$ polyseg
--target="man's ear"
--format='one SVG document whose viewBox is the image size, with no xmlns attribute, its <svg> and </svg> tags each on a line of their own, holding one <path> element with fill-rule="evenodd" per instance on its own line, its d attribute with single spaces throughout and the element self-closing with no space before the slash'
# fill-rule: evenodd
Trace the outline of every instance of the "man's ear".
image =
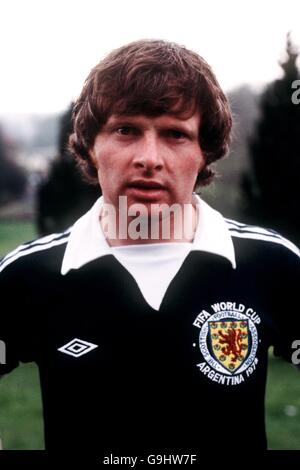
<svg viewBox="0 0 300 470">
<path fill-rule="evenodd" d="M 198 175 L 202 172 L 206 165 L 206 157 L 204 153 L 200 147 L 200 152 L 198 170 Z"/>
<path fill-rule="evenodd" d="M 94 148 L 91 148 L 88 153 L 89 153 L 90 159 L 93 165 L 97 168 L 97 166 L 96 162 L 97 162 L 94 151 Z"/>
</svg>

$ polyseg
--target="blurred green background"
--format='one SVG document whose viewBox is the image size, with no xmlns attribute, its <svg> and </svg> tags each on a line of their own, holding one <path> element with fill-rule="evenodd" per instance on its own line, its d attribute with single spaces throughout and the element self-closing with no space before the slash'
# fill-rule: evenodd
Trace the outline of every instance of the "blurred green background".
<svg viewBox="0 0 300 470">
<path fill-rule="evenodd" d="M 21 366 L 10 374 L 2 378 L 0 384 L 0 432 L 4 449 L 43 449 L 43 431 L 41 401 L 39 386 L 38 368 L 33 364 L 27 364 Z M 286 449 L 300 450 L 300 379 L 299 372 L 292 366 L 270 355 L 266 400 L 266 407 L 267 415 L 266 419 L 269 449 Z M 14 248 L 23 241 L 35 238 L 36 234 L 33 222 L 0 222 L 0 257 L 8 251 Z"/>
</svg>

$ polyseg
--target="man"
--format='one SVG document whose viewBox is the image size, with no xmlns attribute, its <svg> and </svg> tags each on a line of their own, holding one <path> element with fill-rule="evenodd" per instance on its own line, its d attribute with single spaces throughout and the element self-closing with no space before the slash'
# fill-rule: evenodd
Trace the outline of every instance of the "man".
<svg viewBox="0 0 300 470">
<path fill-rule="evenodd" d="M 3 259 L 1 266 L 1 295 L 9 299 L 10 311 L 2 314 L 1 337 L 7 347 L 7 364 L 0 367 L 3 374 L 11 371 L 20 362 L 35 361 L 39 366 L 44 410 L 46 449 L 85 450 L 93 454 L 143 455 L 147 453 L 176 452 L 190 453 L 213 449 L 266 449 L 264 418 L 264 397 L 269 347 L 273 345 L 277 354 L 291 361 L 293 340 L 300 338 L 300 321 L 295 306 L 299 252 L 293 244 L 273 231 L 225 219 L 195 195 L 194 188 L 209 183 L 213 176 L 210 164 L 226 154 L 230 140 L 231 116 L 227 100 L 209 66 L 195 53 L 174 43 L 154 40 L 135 42 L 112 52 L 90 72 L 74 110 L 74 132 L 70 139 L 70 146 L 87 179 L 101 185 L 103 197 L 67 231 L 22 245 Z"/>
</svg>

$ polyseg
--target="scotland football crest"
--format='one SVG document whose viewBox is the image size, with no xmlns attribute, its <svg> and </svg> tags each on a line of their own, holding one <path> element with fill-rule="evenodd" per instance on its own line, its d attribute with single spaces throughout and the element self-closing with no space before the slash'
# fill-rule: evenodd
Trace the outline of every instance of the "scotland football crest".
<svg viewBox="0 0 300 470">
<path fill-rule="evenodd" d="M 209 321 L 209 333 L 210 351 L 217 361 L 230 372 L 235 372 L 241 367 L 248 355 L 251 335 L 249 333 L 248 320 L 244 320 L 240 321 L 231 319 L 227 319 L 224 321 Z"/>
<path fill-rule="evenodd" d="M 216 313 L 210 313 L 204 310 L 198 315 L 193 325 L 200 328 L 199 339 L 199 347 L 202 355 L 205 362 L 202 362 L 197 365 L 202 373 L 215 382 L 228 385 L 236 385 L 242 382 L 253 373 L 258 362 L 256 355 L 258 346 L 258 335 L 256 325 L 260 323 L 260 318 L 253 309 L 248 309 L 242 304 L 221 302 L 212 306 Z M 228 306 L 236 307 L 229 310 Z"/>
</svg>

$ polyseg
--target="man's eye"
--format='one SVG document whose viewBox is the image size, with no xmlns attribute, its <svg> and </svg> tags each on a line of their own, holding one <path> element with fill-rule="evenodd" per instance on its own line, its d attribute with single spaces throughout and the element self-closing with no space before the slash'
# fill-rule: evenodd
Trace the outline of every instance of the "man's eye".
<svg viewBox="0 0 300 470">
<path fill-rule="evenodd" d="M 123 126 L 118 128 L 117 129 L 116 131 L 118 135 L 122 135 L 127 136 L 125 135 L 130 135 L 134 134 L 134 128 L 127 126 Z"/>
<path fill-rule="evenodd" d="M 172 130 L 172 129 L 168 131 L 168 133 L 169 137 L 170 137 L 176 140 L 181 140 L 185 138 L 186 136 L 187 135 L 183 132 L 176 130 Z"/>
</svg>

